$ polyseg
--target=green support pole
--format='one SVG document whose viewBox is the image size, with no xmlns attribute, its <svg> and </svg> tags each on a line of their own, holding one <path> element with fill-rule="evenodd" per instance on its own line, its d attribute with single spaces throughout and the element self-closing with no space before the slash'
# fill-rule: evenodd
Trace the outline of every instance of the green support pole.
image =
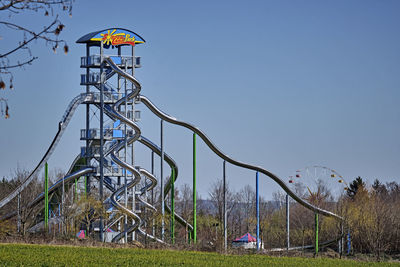
<svg viewBox="0 0 400 267">
<path fill-rule="evenodd" d="M 318 221 L 318 213 L 315 213 L 315 256 L 319 255 L 318 254 L 318 249 L 319 251 L 318 244 L 318 228 L 319 230 Z"/>
<path fill-rule="evenodd" d="M 197 224 L 196 213 L 197 215 L 196 208 L 196 133 L 193 133 L 193 234 L 192 239 L 193 237 L 193 242 L 196 243 L 197 239 Z"/>
<path fill-rule="evenodd" d="M 48 191 L 48 165 L 49 164 L 45 163 L 45 183 L 44 187 L 45 197 L 45 230 L 47 234 L 48 228 L 49 210 L 49 206 Z"/>
<path fill-rule="evenodd" d="M 175 215 L 174 217 L 175 211 L 175 205 L 174 200 L 175 194 L 174 190 L 175 174 L 175 170 L 176 169 L 172 168 L 171 177 L 171 243 L 174 244 L 175 242 Z"/>
</svg>

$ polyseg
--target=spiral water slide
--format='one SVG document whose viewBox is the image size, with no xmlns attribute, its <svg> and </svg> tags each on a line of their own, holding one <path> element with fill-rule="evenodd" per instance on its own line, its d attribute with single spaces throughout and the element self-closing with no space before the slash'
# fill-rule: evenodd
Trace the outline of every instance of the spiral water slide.
<svg viewBox="0 0 400 267">
<path fill-rule="evenodd" d="M 141 135 L 140 129 L 134 122 L 118 111 L 120 106 L 126 103 L 125 102 L 138 97 L 141 89 L 141 85 L 134 77 L 120 69 L 112 60 L 111 58 L 105 58 L 105 63 L 108 63 L 112 70 L 132 82 L 135 88 L 131 93 L 117 101 L 113 106 L 105 105 L 104 110 L 107 115 L 113 119 L 117 119 L 129 126 L 134 130 L 134 135 L 127 140 L 128 145 L 136 141 L 140 142 L 157 154 L 161 156 L 161 149 L 149 140 Z M 118 152 L 124 148 L 125 144 L 123 141 L 119 141 L 118 143 L 112 146 L 109 152 L 111 155 L 112 160 L 123 168 L 132 172 L 135 177 L 127 186 L 128 189 L 133 187 L 139 183 L 141 174 L 148 178 L 152 182 L 140 190 L 142 195 L 156 186 L 157 182 L 156 178 L 146 170 L 142 168 L 136 168 L 118 158 Z M 122 195 L 125 190 L 125 186 L 116 190 L 111 196 L 111 201 L 114 206 L 122 212 L 134 219 L 135 223 L 124 232 L 122 232 L 112 239 L 113 242 L 117 242 L 127 233 L 137 231 L 141 234 L 152 239 L 162 243 L 164 242 L 148 234 L 141 229 L 142 222 L 140 217 L 134 212 L 126 208 L 117 201 L 118 196 Z M 173 182 L 175 182 L 178 172 L 177 166 L 173 159 L 168 154 L 164 154 L 164 159 L 170 167 L 171 171 L 175 173 L 175 178 Z M 180 216 L 174 212 L 174 216 L 177 221 L 191 230 L 194 228 Z M 155 211 L 155 207 L 148 203 L 138 195 L 137 199 L 146 206 L 145 207 Z M 171 188 L 171 184 L 172 174 L 166 184 L 164 192 L 166 197 Z M 166 204 L 166 211 L 171 214 L 171 208 Z"/>
<path fill-rule="evenodd" d="M 35 168 L 23 182 L 17 188 L 4 198 L 0 202 L 0 208 L 1 208 L 8 203 L 28 186 L 31 181 L 33 180 L 43 167 L 43 166 L 48 160 L 50 158 L 67 127 L 77 107 L 82 103 L 86 101 L 89 101 L 93 99 L 93 94 L 88 93 L 82 93 L 76 97 L 71 101 L 64 114 L 61 121 L 59 123 L 59 127 L 57 132 L 52 142 L 43 157 Z"/>
<path fill-rule="evenodd" d="M 170 167 L 171 171 L 171 175 L 166 184 L 165 191 L 164 189 L 166 199 L 168 194 L 171 188 L 172 171 L 175 175 L 174 181 L 176 181 L 178 177 L 178 168 L 176 162 L 166 153 L 164 153 L 164 160 Z M 143 223 L 142 221 L 138 227 L 131 227 L 114 238 L 113 243 L 118 241 L 126 234 L 124 233 L 129 233 L 135 230 L 143 236 L 145 237 L 161 243 L 165 243 L 163 241 L 145 232 L 141 227 Z M 136 197 L 136 199 L 146 206 L 145 207 L 153 211 L 156 211 L 155 207 L 148 203 L 142 196 L 147 192 L 151 190 L 156 186 L 157 182 L 155 179 L 155 181 L 151 180 L 151 182 L 140 189 L 141 195 Z M 140 136 L 140 138 L 136 140 L 154 152 L 161 157 L 161 148 L 159 147 L 150 140 L 143 136 Z M 184 226 L 188 228 L 189 231 L 193 230 L 192 224 L 190 224 L 178 214 L 174 212 L 174 216 L 177 221 Z M 119 210 L 128 215 L 135 220 L 139 221 L 141 218 L 136 214 L 131 211 L 127 211 L 126 209 L 121 209 Z M 123 192 L 117 192 L 112 188 L 107 188 L 113 193 L 115 193 L 115 199 Z M 134 138 L 132 137 L 127 140 L 127 144 L 129 145 L 134 142 Z M 165 205 L 166 211 L 171 214 L 171 208 L 167 205 Z M 139 182 L 137 180 L 133 184 L 129 184 L 126 186 L 130 188 Z M 109 227 L 115 223 L 118 219 L 111 222 L 107 227 Z"/>
<path fill-rule="evenodd" d="M 126 170 L 131 172 L 135 178 L 130 183 L 121 187 L 113 192 L 110 198 L 112 204 L 123 213 L 128 215 L 134 220 L 134 224 L 124 231 L 115 236 L 112 241 L 117 242 L 126 234 L 140 229 L 142 222 L 140 217 L 135 212 L 130 210 L 126 207 L 119 203 L 118 199 L 126 190 L 132 188 L 139 183 L 142 175 L 146 177 L 150 180 L 150 184 L 143 189 L 144 192 L 153 189 L 157 183 L 157 179 L 148 171 L 140 167 L 136 167 L 122 160 L 118 156 L 118 152 L 125 148 L 126 143 L 123 141 L 119 141 L 114 145 L 112 147 L 110 153 L 111 159 L 117 164 Z M 125 97 L 120 99 L 114 104 L 112 106 L 106 105 L 104 106 L 106 114 L 115 120 L 119 120 L 134 130 L 133 136 L 128 139 L 128 144 L 135 142 L 140 138 L 141 134 L 140 129 L 135 122 L 126 117 L 126 116 L 118 111 L 120 106 L 137 97 L 141 89 L 140 83 L 131 75 L 123 71 L 109 58 L 105 58 L 104 62 L 108 64 L 114 72 L 119 74 L 132 82 L 135 87 L 133 91 Z M 140 197 L 137 199 L 150 209 L 155 210 L 153 206 Z M 147 234 L 145 235 L 158 241 L 162 241 Z M 145 232 L 141 230 L 138 232 L 142 233 Z"/>
</svg>

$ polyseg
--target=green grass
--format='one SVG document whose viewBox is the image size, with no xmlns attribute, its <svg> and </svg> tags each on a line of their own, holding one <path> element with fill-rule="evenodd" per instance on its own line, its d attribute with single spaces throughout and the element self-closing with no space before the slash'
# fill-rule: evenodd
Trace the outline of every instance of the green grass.
<svg viewBox="0 0 400 267">
<path fill-rule="evenodd" d="M 381 263 L 361 262 L 346 260 L 319 258 L 315 259 L 311 258 L 302 258 L 272 257 L 261 255 L 223 255 L 215 253 L 167 250 L 152 250 L 128 248 L 83 247 L 64 246 L 31 245 L 27 244 L 0 244 L 0 266 L 7 266 L 100 266 L 204 266 L 253 266 L 332 266 L 395 266 L 395 263 Z"/>
</svg>

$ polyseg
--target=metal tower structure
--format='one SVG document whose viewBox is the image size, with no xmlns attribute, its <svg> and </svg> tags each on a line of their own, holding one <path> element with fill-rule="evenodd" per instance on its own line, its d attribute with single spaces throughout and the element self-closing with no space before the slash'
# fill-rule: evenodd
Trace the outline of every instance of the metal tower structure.
<svg viewBox="0 0 400 267">
<path fill-rule="evenodd" d="M 91 188 L 98 188 L 100 201 L 104 201 L 104 187 L 109 188 L 113 192 L 123 187 L 123 193 L 119 202 L 124 202 L 123 206 L 136 213 L 136 205 L 135 200 L 136 189 L 134 185 L 129 191 L 127 185 L 135 179 L 133 173 L 117 164 L 111 158 L 111 154 L 115 153 L 119 160 L 132 166 L 135 164 L 134 155 L 134 144 L 127 141 L 136 133 L 131 129 L 112 112 L 112 106 L 119 102 L 117 110 L 119 114 L 132 121 L 137 121 L 140 113 L 135 112 L 135 99 L 128 99 L 129 95 L 136 89 L 134 84 L 114 69 L 118 68 L 134 78 L 135 68 L 140 68 L 140 57 L 135 57 L 135 44 L 145 43 L 144 39 L 135 33 L 128 30 L 116 28 L 111 28 L 101 31 L 90 33 L 80 38 L 77 43 L 86 44 L 86 56 L 82 57 L 80 67 L 86 70 L 81 76 L 81 85 L 85 86 L 86 94 L 92 95 L 92 101 L 83 103 L 86 107 L 86 128 L 81 130 L 80 138 L 85 142 L 85 146 L 81 148 L 81 156 L 86 159 L 86 165 L 97 167 L 94 175 L 85 177 L 86 185 L 86 191 L 90 192 Z M 125 232 L 124 239 L 127 243 L 128 225 L 136 223 L 128 221 L 128 216 L 124 215 L 123 223 L 118 222 L 118 229 Z M 99 225 L 100 239 L 104 240 L 103 234 L 105 226 L 103 217 Z M 133 231 L 131 240 L 135 240 L 135 232 Z M 118 151 L 114 150 L 118 146 Z"/>
</svg>

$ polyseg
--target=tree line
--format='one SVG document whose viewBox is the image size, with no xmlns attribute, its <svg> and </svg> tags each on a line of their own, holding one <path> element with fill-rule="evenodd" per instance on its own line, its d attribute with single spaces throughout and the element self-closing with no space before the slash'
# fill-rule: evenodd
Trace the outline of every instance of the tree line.
<svg viewBox="0 0 400 267">
<path fill-rule="evenodd" d="M 331 217 L 319 216 L 319 242 L 338 239 L 342 234 L 345 239 L 350 233 L 351 243 L 350 250 L 352 254 L 363 253 L 374 254 L 378 259 L 384 254 L 395 254 L 400 252 L 400 184 L 396 182 L 382 183 L 377 179 L 369 187 L 361 177 L 356 177 L 338 199 L 333 199 L 330 190 L 320 181 L 316 193 L 298 190 L 298 194 L 312 204 L 331 211 L 343 217 L 344 222 Z M 53 226 L 53 234 L 59 236 L 75 236 L 78 231 L 84 229 L 89 237 L 98 238 L 94 230 L 100 216 L 107 217 L 106 208 L 98 199 L 98 191 L 95 183 L 92 183 L 91 195 L 86 195 L 83 190 L 77 190 L 77 184 L 64 187 L 64 193 L 55 192 L 50 198 L 57 219 Z M 219 251 L 223 250 L 223 184 L 221 180 L 211 185 L 208 195 L 204 198 L 197 194 L 197 246 Z M 16 198 L 0 210 L 0 217 L 18 211 L 18 215 L 9 220 L 0 222 L 0 238 L 15 234 L 26 235 L 28 230 L 41 223 L 44 217 L 43 204 L 31 207 L 29 204 L 43 191 L 43 179 L 36 179 Z M 247 185 L 235 192 L 228 184 L 226 188 L 227 210 L 227 237 L 229 246 L 232 240 L 248 232 L 255 235 L 256 231 L 256 196 L 254 187 Z M 285 194 L 278 191 L 273 194 L 272 200 L 267 200 L 264 196 L 259 197 L 260 213 L 260 237 L 266 249 L 286 247 L 286 217 Z M 314 234 L 315 220 L 314 213 L 292 200 L 290 204 L 290 247 L 304 247 L 315 244 Z M 159 191 L 155 188 L 153 192 L 149 192 L 144 198 L 156 206 L 157 211 L 150 211 L 139 206 L 143 220 L 142 227 L 150 234 L 161 235 L 161 220 Z M 177 213 L 191 225 L 193 221 L 193 191 L 187 183 L 175 189 L 175 208 Z M 4 197 L 21 183 L 29 175 L 26 170 L 16 169 L 10 178 L 0 180 L 0 198 Z M 190 241 L 190 227 L 175 222 L 175 244 L 187 245 Z M 164 219 L 166 232 L 165 237 L 166 242 L 172 242 L 172 236 L 170 231 L 171 215 L 167 213 Z M 51 170 L 50 175 L 53 183 L 65 175 L 62 170 Z M 333 242 L 330 247 L 336 250 L 340 242 Z M 138 237 L 141 242 L 148 244 L 149 240 Z M 169 195 L 165 204 L 171 206 Z M 128 205 L 132 204 L 132 199 L 128 199 Z M 117 228 L 123 229 L 123 224 Z M 60 208 L 61 198 L 63 204 Z M 104 195 L 110 196 L 110 192 Z"/>
</svg>

